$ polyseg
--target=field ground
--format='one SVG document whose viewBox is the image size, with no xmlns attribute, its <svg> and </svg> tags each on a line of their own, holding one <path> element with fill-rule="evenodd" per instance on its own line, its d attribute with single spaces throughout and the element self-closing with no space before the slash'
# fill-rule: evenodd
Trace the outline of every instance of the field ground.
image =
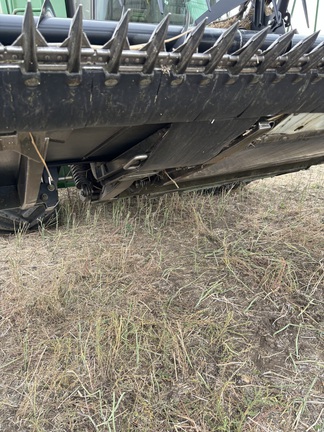
<svg viewBox="0 0 324 432">
<path fill-rule="evenodd" d="M 92 431 L 205 432 L 213 431 L 324 432 L 324 345 L 323 341 L 324 235 L 324 167 L 314 167 L 308 171 L 256 182 L 234 192 L 217 196 L 189 193 L 152 199 L 141 198 L 92 207 L 79 203 L 71 192 L 64 195 L 60 213 L 61 225 L 29 234 L 20 233 L 0 238 L 0 432 L 31 431 Z"/>
</svg>

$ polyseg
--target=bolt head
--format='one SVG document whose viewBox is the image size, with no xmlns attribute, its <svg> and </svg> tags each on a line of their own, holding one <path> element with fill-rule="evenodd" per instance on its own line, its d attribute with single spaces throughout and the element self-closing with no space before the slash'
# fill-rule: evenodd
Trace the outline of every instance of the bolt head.
<svg viewBox="0 0 324 432">
<path fill-rule="evenodd" d="M 178 77 L 180 78 L 177 78 L 171 81 L 171 86 L 177 86 L 182 84 L 184 80 L 182 77 Z"/>
<path fill-rule="evenodd" d="M 40 80 L 36 77 L 33 77 L 26 79 L 24 82 L 25 85 L 29 87 L 35 87 L 39 85 L 40 85 Z"/>
<path fill-rule="evenodd" d="M 48 201 L 49 198 L 47 194 L 46 193 L 42 193 L 40 197 L 43 202 Z"/>
<path fill-rule="evenodd" d="M 118 80 L 115 78 L 110 78 L 105 81 L 105 85 L 108 87 L 113 87 L 117 85 L 118 84 Z"/>
</svg>

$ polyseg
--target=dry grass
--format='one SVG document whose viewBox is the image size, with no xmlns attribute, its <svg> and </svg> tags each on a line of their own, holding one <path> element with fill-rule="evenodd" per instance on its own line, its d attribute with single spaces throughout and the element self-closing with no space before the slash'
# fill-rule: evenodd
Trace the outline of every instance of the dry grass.
<svg viewBox="0 0 324 432">
<path fill-rule="evenodd" d="M 68 195 L 64 197 L 61 211 L 62 225 L 53 229 L 1 238 L 0 309 L 0 431 L 142 431 L 159 432 L 258 431 L 324 431 L 323 343 L 324 229 L 324 167 L 315 167 L 307 172 L 256 182 L 233 194 L 219 196 L 186 194 L 165 196 L 154 201 L 142 198 L 89 208 Z"/>
</svg>

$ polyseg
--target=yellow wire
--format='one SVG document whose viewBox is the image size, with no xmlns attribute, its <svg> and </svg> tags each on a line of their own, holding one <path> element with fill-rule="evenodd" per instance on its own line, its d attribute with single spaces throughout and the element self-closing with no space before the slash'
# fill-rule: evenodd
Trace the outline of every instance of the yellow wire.
<svg viewBox="0 0 324 432">
<path fill-rule="evenodd" d="M 29 132 L 29 135 L 31 139 L 32 145 L 34 146 L 35 150 L 38 155 L 48 174 L 49 180 L 49 184 L 51 184 L 52 180 L 54 183 L 53 177 L 52 177 L 45 160 L 44 159 L 39 150 L 36 144 L 33 136 L 31 132 Z"/>
</svg>

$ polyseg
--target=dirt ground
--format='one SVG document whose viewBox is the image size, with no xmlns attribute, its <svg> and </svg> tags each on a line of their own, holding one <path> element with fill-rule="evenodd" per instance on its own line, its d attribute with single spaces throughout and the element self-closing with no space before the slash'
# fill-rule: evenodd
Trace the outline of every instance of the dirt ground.
<svg viewBox="0 0 324 432">
<path fill-rule="evenodd" d="M 143 431 L 156 432 L 179 431 L 202 432 L 213 431 L 324 432 L 324 345 L 323 341 L 324 237 L 324 166 L 303 172 L 255 182 L 233 192 L 220 195 L 190 193 L 169 195 L 153 200 L 141 198 L 92 207 L 80 203 L 71 192 L 63 194 L 59 225 L 28 234 L 22 233 L 0 238 L 0 432 L 25 431 Z"/>
</svg>

